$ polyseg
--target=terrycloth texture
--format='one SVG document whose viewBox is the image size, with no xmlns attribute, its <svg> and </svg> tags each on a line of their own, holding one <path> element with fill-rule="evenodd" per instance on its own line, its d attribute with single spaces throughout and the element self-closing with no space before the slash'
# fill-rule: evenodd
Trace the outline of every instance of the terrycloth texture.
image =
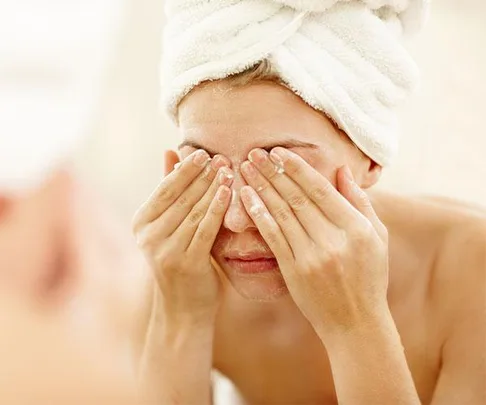
<svg viewBox="0 0 486 405">
<path fill-rule="evenodd" d="M 395 107 L 417 84 L 419 77 L 418 68 L 400 42 L 403 34 L 414 32 L 423 24 L 428 7 L 428 0 L 166 0 L 167 24 L 164 37 L 164 54 L 162 72 L 162 90 L 164 102 L 170 116 L 176 121 L 178 104 L 195 86 L 204 81 L 220 79 L 245 70 L 263 59 L 268 59 L 283 82 L 311 106 L 326 113 L 344 130 L 360 149 L 383 167 L 389 163 L 397 151 L 398 135 Z"/>
</svg>

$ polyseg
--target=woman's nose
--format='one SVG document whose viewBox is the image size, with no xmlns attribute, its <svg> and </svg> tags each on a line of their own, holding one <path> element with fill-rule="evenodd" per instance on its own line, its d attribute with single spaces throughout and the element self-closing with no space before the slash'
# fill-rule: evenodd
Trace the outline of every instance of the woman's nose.
<svg viewBox="0 0 486 405">
<path fill-rule="evenodd" d="M 246 184 L 241 175 L 237 171 L 232 187 L 232 200 L 224 218 L 223 226 L 232 232 L 237 233 L 242 233 L 250 229 L 257 229 L 251 218 L 246 211 L 244 206 L 240 198 L 239 190 Z"/>
</svg>

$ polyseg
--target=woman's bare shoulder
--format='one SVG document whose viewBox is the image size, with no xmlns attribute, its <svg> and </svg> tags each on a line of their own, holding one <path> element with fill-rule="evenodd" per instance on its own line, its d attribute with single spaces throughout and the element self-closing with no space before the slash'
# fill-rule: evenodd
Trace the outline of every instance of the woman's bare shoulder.
<svg viewBox="0 0 486 405">
<path fill-rule="evenodd" d="M 432 238 L 435 238 L 435 243 L 430 244 L 435 247 L 435 258 L 433 267 L 431 271 L 431 285 L 440 297 L 445 297 L 449 303 L 454 301 L 459 312 L 465 305 L 470 310 L 482 304 L 476 298 L 486 295 L 486 208 L 459 200 L 443 197 L 418 196 L 410 199 L 411 209 L 419 212 L 418 217 L 422 219 L 422 230 Z"/>
<path fill-rule="evenodd" d="M 423 247 L 422 252 L 430 252 L 432 259 L 428 268 L 428 301 L 431 307 L 435 308 L 434 313 L 437 318 L 442 318 L 447 328 L 457 324 L 466 316 L 470 317 L 484 312 L 484 297 L 486 293 L 486 209 L 476 205 L 448 198 L 440 197 L 417 196 L 412 198 L 400 197 L 395 202 L 398 206 L 409 207 L 400 220 L 404 223 L 408 219 L 410 224 L 408 233 L 410 237 L 414 235 L 419 244 Z"/>
<path fill-rule="evenodd" d="M 370 195 L 373 205 L 376 205 L 376 209 L 379 216 L 383 217 L 384 221 L 393 224 L 407 223 L 418 228 L 425 229 L 433 229 L 438 228 L 444 233 L 454 233 L 470 227 L 472 229 L 484 227 L 486 220 L 486 206 L 482 206 L 469 202 L 447 197 L 440 196 L 418 195 L 403 195 L 381 191 L 382 190 L 374 190 Z"/>
<path fill-rule="evenodd" d="M 468 277 L 474 278 L 474 272 L 478 276 L 485 273 L 486 263 L 486 208 L 466 202 L 444 197 L 416 196 L 406 196 L 374 191 L 372 200 L 377 202 L 379 216 L 383 218 L 385 224 L 401 234 L 401 238 L 419 242 L 422 251 L 427 251 L 433 254 L 437 274 L 454 279 L 468 267 Z"/>
</svg>

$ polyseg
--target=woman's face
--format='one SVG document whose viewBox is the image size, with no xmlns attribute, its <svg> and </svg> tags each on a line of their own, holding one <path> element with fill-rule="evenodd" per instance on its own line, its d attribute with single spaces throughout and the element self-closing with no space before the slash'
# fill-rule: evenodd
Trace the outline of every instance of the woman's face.
<svg viewBox="0 0 486 405">
<path fill-rule="evenodd" d="M 358 183 L 365 187 L 369 185 L 370 161 L 352 143 L 344 134 L 337 130 L 329 119 L 306 104 L 290 90 L 276 83 L 261 82 L 245 87 L 232 88 L 225 80 L 199 86 L 184 99 L 179 108 L 179 124 L 184 140 L 180 147 L 181 157 L 185 157 L 198 148 L 206 149 L 211 155 L 218 154 L 226 156 L 231 162 L 236 177 L 232 186 L 233 198 L 213 248 L 212 254 L 235 289 L 244 297 L 260 300 L 269 300 L 288 293 L 282 276 L 271 251 L 259 233 L 239 198 L 239 189 L 246 184 L 239 170 L 241 164 L 248 159 L 248 153 L 255 148 L 262 148 L 269 151 L 276 146 L 283 146 L 298 154 L 335 185 L 337 169 L 346 164 L 351 168 Z"/>
</svg>

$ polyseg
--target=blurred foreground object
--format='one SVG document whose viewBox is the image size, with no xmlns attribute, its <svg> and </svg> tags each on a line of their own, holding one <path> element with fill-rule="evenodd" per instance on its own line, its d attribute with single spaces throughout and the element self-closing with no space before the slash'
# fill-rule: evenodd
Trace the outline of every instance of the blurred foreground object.
<svg viewBox="0 0 486 405">
<path fill-rule="evenodd" d="M 2 359 L 0 367 L 0 403 L 12 405 L 38 404 L 63 405 L 77 404 L 104 405 L 135 405 L 136 388 L 134 379 L 120 363 L 113 348 L 113 343 L 107 334 L 104 340 L 90 342 L 75 338 L 59 317 L 40 312 L 3 293 L 0 302 L 0 355 Z"/>
<path fill-rule="evenodd" d="M 80 137 L 88 132 L 97 105 L 101 81 L 110 58 L 122 19 L 124 0 L 64 0 L 17 0 L 13 2 L 2 1 L 0 15 L 0 191 L 12 193 L 36 188 L 67 156 L 79 142 Z"/>
<path fill-rule="evenodd" d="M 128 230 L 120 227 L 108 208 L 71 172 L 69 165 L 71 155 L 83 136 L 88 133 L 96 114 L 101 84 L 122 20 L 125 0 L 65 0 L 20 0 L 13 2 L 2 1 L 0 16 L 0 287 L 16 297 L 21 302 L 54 317 L 79 338 L 92 342 L 103 341 L 107 335 L 116 336 L 116 347 L 124 347 L 117 354 L 129 370 L 127 343 L 132 311 L 138 296 L 138 281 L 142 272 L 138 254 Z M 112 318 L 123 319 L 117 333 L 113 333 Z M 26 344 L 37 335 L 26 332 Z M 69 355 L 64 364 L 69 367 Z"/>
</svg>

